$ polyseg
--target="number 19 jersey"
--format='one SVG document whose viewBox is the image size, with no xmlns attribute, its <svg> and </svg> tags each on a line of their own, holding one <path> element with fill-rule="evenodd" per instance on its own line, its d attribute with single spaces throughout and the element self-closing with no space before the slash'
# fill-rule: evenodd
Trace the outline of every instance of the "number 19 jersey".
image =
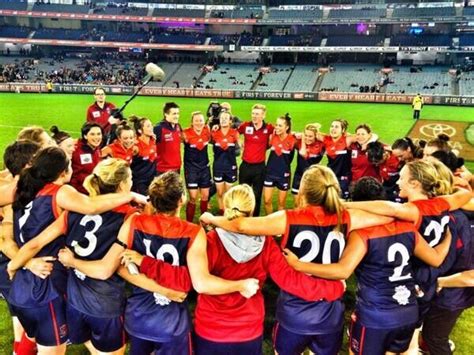
<svg viewBox="0 0 474 355">
<path fill-rule="evenodd" d="M 168 342 L 190 331 L 190 320 L 187 308 L 187 302 L 179 303 L 173 302 L 158 293 L 153 293 L 138 287 L 134 286 L 132 295 L 128 298 L 125 316 L 125 327 L 128 333 L 139 338 L 155 342 Z M 154 215 L 138 215 L 132 218 L 128 244 L 129 248 L 137 251 L 141 254 L 157 259 L 176 266 L 187 266 L 186 260 L 187 252 L 200 230 L 199 226 L 182 220 L 177 217 L 158 214 Z"/>
</svg>

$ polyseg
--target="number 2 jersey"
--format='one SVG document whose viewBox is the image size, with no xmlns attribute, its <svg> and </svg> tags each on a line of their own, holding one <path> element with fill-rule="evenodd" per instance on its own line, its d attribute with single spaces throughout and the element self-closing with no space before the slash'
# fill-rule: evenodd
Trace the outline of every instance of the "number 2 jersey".
<svg viewBox="0 0 474 355">
<path fill-rule="evenodd" d="M 357 230 L 357 233 L 364 242 L 366 249 L 366 254 L 354 272 L 358 280 L 356 310 L 357 317 L 365 327 L 380 329 L 396 328 L 416 323 L 418 319 L 418 307 L 415 295 L 415 284 L 411 260 L 413 256 L 415 247 L 419 236 L 413 223 L 397 221 L 379 226 Z"/>
<path fill-rule="evenodd" d="M 336 231 L 335 228 L 338 222 L 337 215 L 326 213 L 322 207 L 314 206 L 309 206 L 301 209 L 286 211 L 287 221 L 287 226 L 282 242 L 282 248 L 287 248 L 297 255 L 301 261 L 326 264 L 338 262 L 345 245 L 345 236 L 350 227 L 350 215 L 344 210 L 341 220 L 341 231 Z M 343 320 L 344 306 L 341 300 L 330 302 L 324 301 L 308 302 L 281 290 L 277 303 L 277 310 L 276 314 L 278 322 L 286 329 L 299 334 L 327 334 L 339 332 L 343 326 Z"/>
<path fill-rule="evenodd" d="M 31 272 L 27 270 L 23 269 L 18 270 L 12 283 L 8 299 L 13 305 L 25 308 L 32 308 L 45 305 L 57 297 L 62 296 L 66 293 L 67 273 L 65 268 L 56 260 L 53 264 L 53 269 L 51 275 L 45 279 L 42 279 Z M 33 239 L 58 218 L 60 211 L 56 204 L 56 195 L 61 186 L 51 183 L 44 186 L 37 194 L 34 200 L 27 205 L 24 209 L 14 211 L 14 235 L 15 241 L 20 248 L 29 241 Z M 49 256 L 57 257 L 58 251 L 65 246 L 65 239 L 63 235 L 45 246 L 37 253 L 36 257 Z"/>
<path fill-rule="evenodd" d="M 134 285 L 132 294 L 127 301 L 125 316 L 125 327 L 128 333 L 139 338 L 155 342 L 168 342 L 190 331 L 191 325 L 186 302 L 180 303 L 173 302 L 158 293 L 149 292 Z M 186 256 L 188 251 L 200 230 L 199 226 L 182 220 L 177 217 L 157 214 L 155 215 L 140 215 L 134 216 L 131 223 L 128 246 L 141 254 L 164 261 L 175 266 L 187 266 Z"/>
<path fill-rule="evenodd" d="M 101 259 L 105 256 L 116 239 L 119 231 L 124 221 L 135 209 L 128 205 L 124 205 L 109 211 L 96 215 L 85 215 L 69 211 L 65 216 L 65 224 L 64 229 L 66 236 L 66 244 L 74 253 L 76 258 L 89 261 Z M 124 280 L 114 273 L 108 280 L 100 280 L 88 277 L 77 270 L 70 269 L 67 288 L 68 303 L 80 312 L 96 317 L 115 317 L 123 315 L 125 304 Z"/>
</svg>

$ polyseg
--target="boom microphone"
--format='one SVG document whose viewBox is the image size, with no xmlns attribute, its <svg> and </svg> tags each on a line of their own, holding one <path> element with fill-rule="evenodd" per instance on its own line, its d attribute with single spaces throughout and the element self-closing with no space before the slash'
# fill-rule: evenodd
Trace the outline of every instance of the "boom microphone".
<svg viewBox="0 0 474 355">
<path fill-rule="evenodd" d="M 144 87 L 152 80 L 159 81 L 163 80 L 165 76 L 165 72 L 156 64 L 150 62 L 145 66 L 145 70 L 147 73 L 142 82 L 137 88 L 133 95 L 117 110 L 113 114 L 114 117 L 121 116 L 121 114 L 126 107 L 138 94 L 142 89 Z"/>
</svg>

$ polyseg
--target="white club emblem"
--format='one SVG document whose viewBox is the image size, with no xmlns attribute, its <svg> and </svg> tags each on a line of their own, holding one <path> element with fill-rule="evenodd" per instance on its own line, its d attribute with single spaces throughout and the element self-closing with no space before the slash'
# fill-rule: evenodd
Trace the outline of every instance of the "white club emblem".
<svg viewBox="0 0 474 355">
<path fill-rule="evenodd" d="M 82 281 L 84 281 L 86 277 L 87 276 L 83 273 L 76 269 L 74 269 L 74 272 L 77 278 L 78 278 Z"/>
<path fill-rule="evenodd" d="M 155 303 L 161 306 L 165 306 L 169 305 L 171 301 L 166 297 L 160 294 L 161 293 L 154 292 L 156 293 L 153 293 L 155 299 Z"/>
<path fill-rule="evenodd" d="M 400 286 L 397 286 L 395 289 L 395 294 L 391 297 L 394 299 L 401 305 L 407 305 L 409 302 L 409 298 L 411 294 L 411 293 L 404 284 Z"/>
</svg>

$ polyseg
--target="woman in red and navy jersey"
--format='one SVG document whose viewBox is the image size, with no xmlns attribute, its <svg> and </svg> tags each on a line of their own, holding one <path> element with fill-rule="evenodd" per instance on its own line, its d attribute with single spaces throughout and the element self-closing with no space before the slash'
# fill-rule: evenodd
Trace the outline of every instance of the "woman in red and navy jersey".
<svg viewBox="0 0 474 355">
<path fill-rule="evenodd" d="M 166 264 L 185 267 L 189 272 L 192 283 L 196 291 L 208 294 L 222 294 L 239 292 L 246 297 L 252 297 L 259 287 L 256 279 L 248 279 L 233 281 L 224 280 L 209 274 L 206 250 L 206 237 L 202 228 L 179 218 L 180 209 L 185 202 L 185 188 L 178 174 L 174 172 L 167 172 L 154 179 L 149 189 L 151 205 L 155 211 L 151 214 L 135 214 L 126 220 L 119 233 L 118 240 L 98 264 L 102 276 L 108 278 L 118 268 L 123 248 L 119 245 L 125 245 L 143 255 L 164 261 Z M 128 298 L 125 314 L 125 327 L 131 339 L 130 354 L 145 354 L 154 352 L 158 354 L 191 354 L 190 331 L 190 319 L 186 303 L 177 303 L 183 301 L 185 294 L 170 298 L 169 290 L 156 289 L 157 284 L 143 275 L 130 275 L 128 271 L 122 271 L 121 275 L 134 285 L 132 295 Z M 169 278 L 171 289 L 178 290 L 183 283 L 182 279 Z M 75 267 L 85 267 L 77 258 L 74 262 Z M 152 282 L 151 287 L 144 287 Z M 136 280 L 143 280 L 139 284 Z"/>
<path fill-rule="evenodd" d="M 425 161 L 417 160 L 405 164 L 400 173 L 398 184 L 400 188 L 400 197 L 407 198 L 409 202 L 401 204 L 385 201 L 351 202 L 345 205 L 350 208 L 358 208 L 382 215 L 391 216 L 415 223 L 416 228 L 426 241 L 433 247 L 437 246 L 445 236 L 448 228 L 450 210 L 458 209 L 471 200 L 472 194 L 468 191 L 460 190 L 453 194 L 436 197 L 440 190 L 446 190 L 446 181 L 440 177 L 433 164 Z M 429 266 L 416 259 L 413 264 L 415 280 L 420 291 L 418 296 L 419 310 L 419 326 L 423 322 L 423 318 L 429 309 L 430 302 L 435 295 L 436 287 L 436 275 Z M 410 348 L 417 347 L 418 332 L 415 331 L 414 340 Z"/>
<path fill-rule="evenodd" d="M 172 171 L 179 172 L 181 168 L 181 150 L 182 130 L 179 121 L 180 108 L 175 102 L 167 102 L 163 108 L 163 120 L 158 123 L 153 129 L 156 141 L 157 163 L 156 167 L 158 175 L 168 171 Z"/>
<path fill-rule="evenodd" d="M 138 153 L 138 149 L 136 146 L 135 133 L 132 127 L 130 127 L 125 121 L 117 127 L 116 132 L 117 139 L 113 142 L 105 147 L 101 151 L 101 158 L 109 157 L 121 159 L 125 161 L 130 165 L 134 156 Z"/>
<path fill-rule="evenodd" d="M 361 178 L 367 176 L 378 178 L 378 173 L 376 167 L 368 160 L 367 147 L 368 143 L 374 141 L 374 139 L 370 126 L 363 124 L 357 126 L 355 132 L 355 142 L 352 143 L 349 148 L 351 152 L 351 166 L 352 182 L 357 182 Z"/>
<path fill-rule="evenodd" d="M 291 134 L 291 117 L 287 114 L 278 118 L 276 122 L 274 131 L 269 140 L 270 152 L 267 162 L 263 193 L 265 209 L 267 214 L 271 214 L 273 211 L 272 197 L 273 193 L 273 188 L 277 186 L 278 192 L 278 210 L 285 208 L 287 192 L 290 186 L 291 170 L 291 163 L 293 159 L 297 141 L 293 134 Z"/>
<path fill-rule="evenodd" d="M 375 166 L 379 178 L 383 185 L 389 200 L 396 202 L 402 202 L 402 200 L 399 196 L 399 189 L 397 183 L 401 166 L 399 159 L 394 155 L 389 147 L 377 141 L 378 142 L 371 142 L 367 144 L 367 155 L 369 162 Z"/>
<path fill-rule="evenodd" d="M 70 162 L 63 151 L 58 148 L 46 148 L 38 153 L 33 160 L 31 167 L 22 172 L 18 184 L 14 205 L 14 227 L 15 241 L 20 247 L 35 237 L 57 218 L 63 209 L 88 214 L 102 212 L 131 201 L 133 195 L 129 193 L 110 194 L 93 198 L 88 197 L 79 193 L 72 187 L 65 184 L 69 181 L 71 174 Z M 10 301 L 27 333 L 28 337 L 37 339 L 39 353 L 63 353 L 65 349 L 65 342 L 67 338 L 67 328 L 65 320 L 64 296 L 66 292 L 66 276 L 65 269 L 55 261 L 50 276 L 44 279 L 34 275 L 27 270 L 18 270 L 13 281 L 9 296 Z M 64 246 L 64 238 L 59 238 L 46 245 L 39 251 L 38 255 L 48 261 L 52 261 L 60 248 Z"/>
<path fill-rule="evenodd" d="M 237 172 L 236 152 L 239 142 L 239 132 L 235 129 L 231 127 L 232 123 L 232 115 L 228 111 L 224 111 L 219 114 L 219 128 L 211 133 L 214 157 L 213 168 L 213 178 L 216 185 L 218 206 L 222 215 L 224 210 L 223 197 L 224 193 L 230 189 L 233 183 L 237 182 L 238 170 Z"/>
<path fill-rule="evenodd" d="M 305 127 L 302 138 L 297 140 L 297 147 L 298 151 L 297 160 L 297 164 L 292 183 L 292 193 L 296 195 L 295 198 L 297 200 L 301 179 L 303 174 L 311 165 L 318 164 L 322 159 L 325 151 L 323 143 L 317 140 L 317 136 L 321 125 L 317 123 L 305 125 Z M 295 200 L 295 205 L 296 207 L 299 201 Z"/>
<path fill-rule="evenodd" d="M 186 207 L 186 217 L 187 221 L 192 222 L 194 218 L 196 207 L 196 203 L 199 193 L 200 197 L 200 208 L 201 214 L 206 212 L 208 208 L 209 190 L 212 184 L 212 178 L 210 172 L 208 152 L 208 145 L 211 139 L 211 133 L 209 128 L 205 123 L 204 115 L 201 112 L 197 111 L 192 113 L 191 118 L 191 126 L 183 131 L 184 153 L 184 169 L 186 184 L 189 194 L 189 200 Z"/>
<path fill-rule="evenodd" d="M 355 140 L 352 136 L 347 135 L 348 121 L 341 119 L 336 119 L 331 124 L 329 135 L 318 133 L 318 140 L 323 142 L 328 160 L 328 167 L 333 171 L 337 178 L 342 192 L 342 198 L 347 199 L 349 195 L 349 187 L 351 180 L 351 157 L 349 147 Z"/>
<path fill-rule="evenodd" d="M 396 140 L 392 145 L 392 151 L 395 156 L 403 163 L 411 162 L 412 161 L 423 158 L 423 150 L 421 147 L 414 143 L 412 139 L 408 137 L 404 137 Z"/>
<path fill-rule="evenodd" d="M 302 260 L 319 263 L 330 263 L 338 261 L 346 242 L 347 233 L 355 229 L 388 223 L 391 219 L 359 211 L 348 211 L 343 209 L 339 197 L 340 190 L 334 173 L 328 168 L 314 164 L 306 170 L 302 177 L 300 189 L 300 208 L 293 210 L 279 211 L 265 217 L 242 218 L 229 221 L 225 218 L 205 214 L 200 218 L 204 223 L 213 224 L 230 231 L 254 235 L 283 235 L 281 246 L 289 249 Z M 303 352 L 308 346 L 316 354 L 338 354 L 342 341 L 343 318 L 344 308 L 341 300 L 330 302 L 324 301 L 308 302 L 281 290 L 277 305 L 277 324 L 275 328 L 275 350 L 281 354 L 294 354 Z"/>
<path fill-rule="evenodd" d="M 156 148 L 156 142 L 153 131 L 153 126 L 149 118 L 143 117 L 132 116 L 128 119 L 133 123 L 135 131 L 138 137 L 136 142 L 136 146 L 138 150 L 136 155 L 134 155 L 131 166 L 133 181 L 132 190 L 141 194 L 146 195 L 148 194 L 148 188 L 151 182 L 156 175 L 156 161 L 157 157 Z"/>
<path fill-rule="evenodd" d="M 50 226 L 23 246 L 18 254 L 9 264 L 9 271 L 16 270 L 24 265 L 27 261 L 44 247 L 62 235 L 66 235 L 66 244 L 70 249 L 59 251 L 59 259 L 66 267 L 73 267 L 69 272 L 67 290 L 67 323 L 70 341 L 74 344 L 84 343 L 91 352 L 111 353 L 109 352 L 123 353 L 125 344 L 123 324 L 123 317 L 125 301 L 124 285 L 120 278 L 115 275 L 105 280 L 92 279 L 87 271 L 79 268 L 74 268 L 71 263 L 67 264 L 63 260 L 69 252 L 82 260 L 96 260 L 102 258 L 114 242 L 120 228 L 125 218 L 135 210 L 127 204 L 101 214 L 89 215 L 72 212 L 65 212 Z M 103 194 L 117 192 L 130 192 L 131 184 L 131 171 L 126 162 L 119 159 L 111 158 L 99 163 L 94 170 L 94 174 L 86 178 L 84 184 L 90 196 L 97 196 Z M 106 327 L 108 332 L 102 332 Z"/>
<path fill-rule="evenodd" d="M 285 250 L 287 261 L 297 270 L 319 277 L 338 280 L 348 278 L 355 271 L 358 283 L 357 288 L 357 300 L 351 323 L 349 345 L 351 354 L 362 354 L 384 355 L 388 352 L 393 353 L 400 353 L 408 349 L 418 318 L 415 283 L 411 261 L 413 255 L 435 267 L 440 266 L 448 252 L 451 239 L 447 238 L 434 249 L 421 237 L 412 223 L 396 220 L 388 224 L 352 231 L 340 260 L 332 264 L 317 264 L 300 261 L 289 249 Z M 354 185 L 351 196 L 354 201 L 362 201 L 385 198 L 385 193 L 382 185 L 372 177 L 363 177 Z"/>
<path fill-rule="evenodd" d="M 342 284 L 312 278 L 294 271 L 286 263 L 276 242 L 270 237 L 259 236 L 253 237 L 231 232 L 218 228 L 207 233 L 207 252 L 210 272 L 214 275 L 233 280 L 249 277 L 256 277 L 262 286 L 268 275 L 284 290 L 306 301 L 314 301 L 323 298 L 329 301 L 338 299 L 343 291 Z M 251 354 L 262 355 L 262 344 L 264 313 L 263 293 L 259 292 L 253 297 L 247 300 L 237 293 L 229 295 L 216 296 L 199 294 L 195 314 L 195 338 L 194 345 L 196 354 L 214 355 L 225 353 L 230 355 Z M 233 187 L 224 195 L 225 217 L 230 220 L 244 216 L 252 215 L 255 204 L 255 197 L 250 186 L 245 184 Z M 165 281 L 161 275 L 170 273 L 170 270 L 162 270 L 163 264 L 154 260 L 151 264 L 147 259 L 145 268 L 141 266 L 141 271 L 160 282 Z M 138 264 L 144 265 L 143 259 L 151 258 L 142 256 L 136 260 Z M 131 256 L 133 252 L 127 251 L 127 256 Z"/>
<path fill-rule="evenodd" d="M 70 183 L 76 190 L 82 193 L 87 193 L 82 185 L 85 178 L 92 173 L 94 167 L 98 164 L 101 159 L 101 153 L 100 149 L 103 138 L 103 134 L 102 127 L 97 123 L 85 123 L 81 129 L 81 138 L 77 143 L 71 159 L 72 167 L 72 175 Z"/>
</svg>

